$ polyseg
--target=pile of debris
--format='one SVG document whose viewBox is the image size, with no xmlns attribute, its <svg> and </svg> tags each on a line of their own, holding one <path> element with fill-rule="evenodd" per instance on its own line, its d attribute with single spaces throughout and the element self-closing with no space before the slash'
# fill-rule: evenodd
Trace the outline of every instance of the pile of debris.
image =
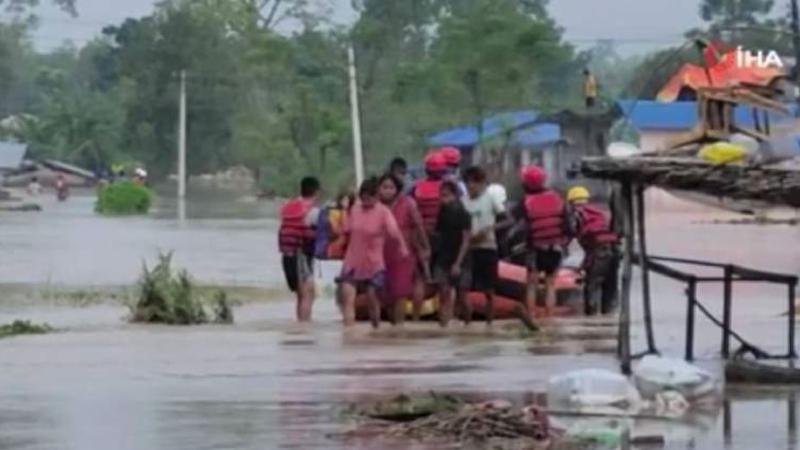
<svg viewBox="0 0 800 450">
<path fill-rule="evenodd" d="M 388 436 L 412 438 L 422 440 L 438 438 L 446 438 L 461 442 L 484 442 L 496 439 L 532 441 L 530 443 L 547 443 L 553 436 L 546 413 L 534 405 L 516 410 L 509 402 L 494 401 L 472 405 L 466 405 L 454 412 L 443 412 L 410 422 L 394 425 L 388 429 Z"/>
</svg>

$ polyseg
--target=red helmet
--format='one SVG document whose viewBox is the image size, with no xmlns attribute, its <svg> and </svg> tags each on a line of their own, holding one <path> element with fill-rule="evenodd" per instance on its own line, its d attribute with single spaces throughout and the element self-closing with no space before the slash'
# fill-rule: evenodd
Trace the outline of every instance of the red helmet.
<svg viewBox="0 0 800 450">
<path fill-rule="evenodd" d="M 460 165 L 461 161 L 461 152 L 458 148 L 452 147 L 443 147 L 436 152 L 443 155 L 445 159 L 448 166 L 455 167 Z"/>
<path fill-rule="evenodd" d="M 440 152 L 432 152 L 427 155 L 424 161 L 425 169 L 428 172 L 438 173 L 439 172 L 445 172 L 447 169 L 447 160 L 444 155 Z"/>
<path fill-rule="evenodd" d="M 534 165 L 528 165 L 530 166 L 523 167 L 520 174 L 523 185 L 528 188 L 533 189 L 540 189 L 544 188 L 547 178 L 547 173 L 541 167 Z"/>
</svg>

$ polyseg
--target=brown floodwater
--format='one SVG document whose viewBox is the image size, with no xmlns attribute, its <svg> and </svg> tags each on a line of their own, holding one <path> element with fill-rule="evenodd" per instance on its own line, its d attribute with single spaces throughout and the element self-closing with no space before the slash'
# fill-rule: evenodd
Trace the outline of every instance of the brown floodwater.
<svg viewBox="0 0 800 450">
<path fill-rule="evenodd" d="M 487 332 L 481 324 L 442 332 L 432 324 L 412 325 L 403 331 L 385 330 L 373 334 L 364 326 L 344 333 L 329 295 L 317 301 L 314 326 L 294 325 L 291 298 L 281 295 L 237 307 L 235 326 L 167 327 L 126 324 L 126 307 L 115 300 L 77 307 L 32 296 L 24 301 L 0 302 L 0 324 L 19 318 L 48 322 L 59 330 L 49 335 L 19 337 L 0 341 L 0 449 L 408 449 L 433 449 L 441 446 L 347 438 L 342 434 L 354 426 L 342 412 L 349 403 L 411 391 L 444 391 L 480 398 L 505 398 L 522 404 L 539 398 L 549 377 L 575 368 L 615 368 L 613 330 L 606 320 L 571 320 L 549 324 L 547 329 L 563 338 L 541 342 L 511 338 L 499 328 Z M 275 225 L 271 205 L 222 197 L 187 204 L 187 220 L 178 221 L 174 201 L 159 199 L 159 211 L 149 218 L 104 219 L 92 215 L 92 198 L 78 196 L 63 204 L 46 203 L 44 213 L 0 213 L 0 285 L 25 284 L 82 288 L 125 285 L 135 281 L 143 260 L 153 260 L 158 251 L 175 251 L 175 261 L 205 284 L 280 288 L 283 282 L 275 246 Z M 711 411 L 698 412 L 680 421 L 634 423 L 635 434 L 663 434 L 670 449 L 798 449 L 794 389 L 762 390 L 729 387 L 726 404 Z M 705 223 L 723 213 L 654 214 L 648 219 L 652 253 L 717 260 L 788 273 L 800 273 L 800 227 L 726 225 Z M 735 288 L 734 323 L 742 335 L 770 351 L 785 351 L 785 290 L 756 284 Z M 653 276 L 657 343 L 663 354 L 683 355 L 685 302 L 681 285 Z M 718 373 L 719 332 L 706 319 L 698 318 L 696 351 L 701 365 Z M 720 288 L 702 288 L 698 296 L 714 313 L 720 313 Z M 634 327 L 636 350 L 644 346 L 639 322 Z M 640 318 L 638 277 L 635 284 L 634 315 Z M 320 274 L 328 282 L 336 272 L 330 264 Z"/>
</svg>

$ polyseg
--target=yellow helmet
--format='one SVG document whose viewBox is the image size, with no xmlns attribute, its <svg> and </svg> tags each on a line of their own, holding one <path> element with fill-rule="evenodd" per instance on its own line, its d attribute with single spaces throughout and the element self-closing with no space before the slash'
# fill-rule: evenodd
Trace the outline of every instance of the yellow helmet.
<svg viewBox="0 0 800 450">
<path fill-rule="evenodd" d="M 586 187 L 580 186 L 575 186 L 568 191 L 567 198 L 569 202 L 580 201 L 585 201 L 589 200 L 591 196 L 589 191 Z"/>
</svg>

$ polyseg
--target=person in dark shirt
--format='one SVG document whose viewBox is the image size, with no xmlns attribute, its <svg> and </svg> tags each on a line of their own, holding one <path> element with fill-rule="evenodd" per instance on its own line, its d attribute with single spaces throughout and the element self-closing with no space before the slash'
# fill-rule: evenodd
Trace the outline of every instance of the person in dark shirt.
<svg viewBox="0 0 800 450">
<path fill-rule="evenodd" d="M 444 181 L 440 189 L 441 206 L 437 219 L 435 230 L 435 258 L 433 262 L 433 279 L 439 290 L 440 305 L 439 319 L 442 327 L 447 327 L 453 316 L 455 300 L 459 302 L 466 319 L 472 316 L 470 306 L 466 300 L 466 290 L 469 286 L 469 261 L 467 257 L 471 236 L 471 218 L 459 200 L 459 190 L 457 184 L 452 181 Z"/>
</svg>

